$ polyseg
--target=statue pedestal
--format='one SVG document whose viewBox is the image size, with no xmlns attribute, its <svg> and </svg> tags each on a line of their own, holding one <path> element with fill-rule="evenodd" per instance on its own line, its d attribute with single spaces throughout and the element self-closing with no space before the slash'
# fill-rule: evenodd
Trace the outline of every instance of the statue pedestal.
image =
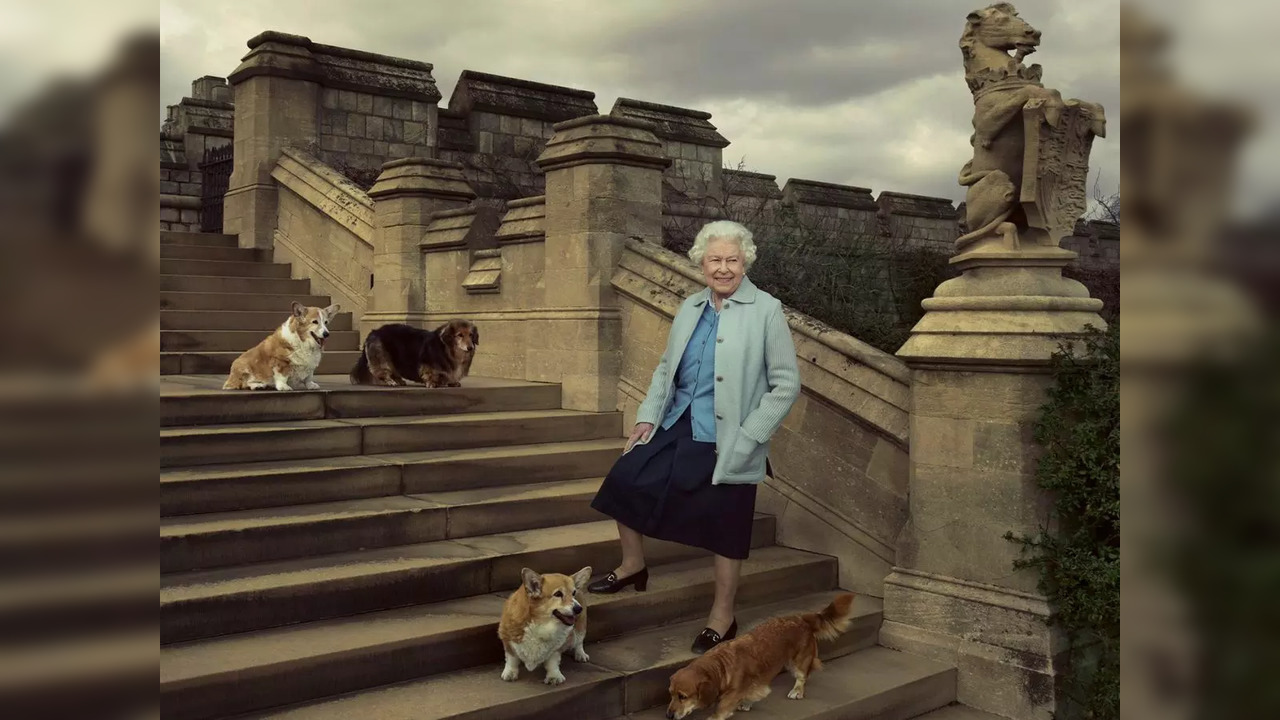
<svg viewBox="0 0 1280 720">
<path fill-rule="evenodd" d="M 1032 436 L 1049 383 L 1048 362 L 1058 345 L 1090 324 L 1102 329 L 1101 304 L 1078 282 L 1062 277 L 1061 270 L 1076 256 L 1072 251 L 1036 244 L 1015 251 L 984 239 L 952 261 L 964 274 L 942 284 L 923 304 L 926 313 L 898 353 L 913 372 L 910 417 L 910 518 L 899 537 L 894 571 L 886 580 L 881 644 L 956 664 L 959 702 L 1006 717 L 1049 720 L 1055 707 L 1055 662 L 1064 649 L 1063 639 L 1046 624 L 1050 612 L 1032 571 L 1014 571 L 1012 563 L 1022 555 L 1021 546 L 1004 538 L 1005 532 L 1033 536 L 1049 520 L 1050 500 L 1037 486 L 1035 472 L 1039 449 Z"/>
<path fill-rule="evenodd" d="M 957 256 L 950 261 L 964 273 L 943 283 L 921 305 L 926 312 L 897 354 L 913 366 L 941 365 L 1022 366 L 1044 365 L 1063 338 L 1054 336 L 1079 333 L 1088 323 L 1105 330 L 1106 324 L 1098 315 L 1104 303 L 1092 297 L 1082 283 L 1062 276 L 1061 270 L 1077 256 L 1074 252 L 1054 247 L 1040 247 L 1030 250 L 977 249 Z"/>
</svg>

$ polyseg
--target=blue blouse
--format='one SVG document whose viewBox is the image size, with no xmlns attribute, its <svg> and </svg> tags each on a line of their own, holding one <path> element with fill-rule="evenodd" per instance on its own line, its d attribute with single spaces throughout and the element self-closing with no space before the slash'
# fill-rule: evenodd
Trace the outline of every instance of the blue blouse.
<svg viewBox="0 0 1280 720">
<path fill-rule="evenodd" d="M 677 369 L 673 402 L 662 424 L 663 429 L 669 429 L 687 409 L 691 409 L 693 440 L 701 442 L 716 442 L 716 432 L 714 410 L 715 354 L 719 314 L 708 301 L 691 336 Z"/>
</svg>

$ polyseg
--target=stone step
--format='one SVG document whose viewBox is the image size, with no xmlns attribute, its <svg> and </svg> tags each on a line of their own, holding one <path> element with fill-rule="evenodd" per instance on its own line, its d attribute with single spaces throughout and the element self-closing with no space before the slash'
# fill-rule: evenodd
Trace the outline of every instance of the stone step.
<svg viewBox="0 0 1280 720">
<path fill-rule="evenodd" d="M 356 455 L 398 454 L 501 446 L 614 438 L 621 436 L 621 413 L 592 413 L 562 410 L 536 410 L 418 416 L 329 419 L 168 428 L 160 429 L 160 467 L 167 468 L 224 463 L 229 459 L 246 462 L 316 458 Z"/>
<path fill-rule="evenodd" d="M 963 705 L 956 703 L 933 711 L 918 717 L 917 720 L 1006 720 L 1002 717 L 985 712 Z"/>
<path fill-rule="evenodd" d="M 518 584 L 521 567 L 558 568 L 604 567 L 617 561 L 618 543 L 616 524 L 610 520 L 386 548 L 220 569 L 162 575 L 160 595 L 161 642 L 165 644 L 483 594 L 511 590 Z M 652 541 L 646 545 L 646 556 L 653 565 L 707 556 L 707 551 L 664 541 Z M 753 526 L 752 547 L 772 546 L 776 525 L 773 517 L 757 514 Z"/>
<path fill-rule="evenodd" d="M 329 296 L 298 294 L 263 294 L 241 293 L 161 291 L 160 296 L 160 310 L 197 310 L 274 312 L 280 315 L 282 321 L 290 310 L 292 301 L 296 301 L 306 306 L 327 307 L 331 302 Z"/>
<path fill-rule="evenodd" d="M 413 493 L 465 491 L 604 476 L 620 454 L 625 441 L 619 437 L 600 440 L 434 452 L 397 456 L 355 456 L 280 462 L 242 463 L 163 471 L 160 475 L 160 512 L 163 517 L 315 503 Z"/>
<path fill-rule="evenodd" d="M 196 352 L 161 352 L 161 375 L 194 375 L 205 374 L 220 375 L 224 381 L 233 361 L 244 351 Z M 338 350 L 327 348 L 317 369 L 317 374 L 347 374 L 361 355 L 358 350 Z M 258 340 L 265 337 L 265 333 L 261 333 Z M 251 391 L 242 391 L 245 395 Z"/>
<path fill-rule="evenodd" d="M 262 333 L 267 333 L 282 325 L 290 315 L 289 308 L 287 304 L 284 309 L 266 311 L 160 310 L 160 322 L 162 330 L 250 330 Z M 352 313 L 340 312 L 329 322 L 330 332 L 353 331 Z"/>
<path fill-rule="evenodd" d="M 241 353 L 257 344 L 270 334 L 270 330 L 161 330 L 161 351 L 210 352 L 232 352 Z M 358 351 L 360 348 L 358 331 L 333 331 L 325 344 L 325 352 L 334 351 Z"/>
<path fill-rule="evenodd" d="M 688 646 L 703 623 L 701 619 L 602 642 L 588 642 L 589 663 L 580 664 L 567 657 L 561 666 L 567 681 L 552 688 L 542 683 L 543 671 L 522 671 L 520 679 L 509 683 L 499 680 L 500 662 L 246 716 L 295 720 L 322 720 L 372 716 L 384 720 L 427 720 L 435 718 L 614 718 L 630 712 L 653 718 L 664 712 L 670 675 L 693 659 Z M 751 712 L 763 713 L 802 706 L 821 711 L 816 717 L 905 719 L 953 701 L 955 694 L 955 670 L 940 663 L 873 646 L 880 609 L 868 607 L 848 634 L 819 648 L 828 666 L 810 679 L 805 700 L 791 701 L 785 697 L 792 681 L 785 673 L 776 680 L 775 693 Z M 743 610 L 739 621 L 749 623 L 771 616 L 818 610 L 836 595 L 830 591 Z"/>
<path fill-rule="evenodd" d="M 174 720 L 200 720 L 278 706 L 483 665 L 499 668 L 503 655 L 495 634 L 505 594 L 498 593 L 166 646 L 161 651 L 160 693 L 163 715 Z M 648 592 L 625 591 L 614 595 L 585 595 L 591 643 L 677 622 L 693 621 L 703 616 L 715 593 L 710 557 L 653 567 Z M 835 559 L 776 546 L 758 549 L 744 563 L 737 600 L 743 608 L 834 589 L 836 581 Z M 877 603 L 869 599 L 859 604 L 857 638 L 866 643 L 868 628 L 879 627 Z"/>
<path fill-rule="evenodd" d="M 160 249 L 160 259 L 231 261 L 268 263 L 272 261 L 273 252 L 269 249 L 241 248 L 232 246 L 185 245 L 169 244 L 161 244 Z"/>
<path fill-rule="evenodd" d="M 753 707 L 749 716 L 754 720 L 902 720 L 932 716 L 931 710 L 952 703 L 957 694 L 957 674 L 954 668 L 932 660 L 880 647 L 874 647 L 832 660 L 808 680 L 804 699 L 793 700 L 786 697 L 793 685 L 794 679 L 785 671 L 772 683 L 770 696 Z M 659 720 L 664 718 L 668 697 L 664 680 L 662 703 L 641 712 L 634 712 L 627 716 L 631 720 Z"/>
<path fill-rule="evenodd" d="M 602 478 L 591 478 L 550 483 L 402 496 L 402 495 L 161 519 L 160 529 L 160 572 L 176 572 L 238 565 L 523 530 L 600 520 L 602 516 L 590 506 Z"/>
<path fill-rule="evenodd" d="M 167 259 L 161 258 L 160 263 L 160 272 L 165 275 L 230 277 L 235 278 L 290 278 L 291 266 L 287 264 L 280 264 L 255 261 L 230 261 Z"/>
<path fill-rule="evenodd" d="M 179 275 L 161 274 L 159 289 L 162 292 L 170 291 L 204 293 L 235 293 L 311 296 L 310 281 L 306 279 L 295 279 Z"/>
<path fill-rule="evenodd" d="M 238 247 L 238 239 L 236 235 L 213 233 L 167 232 L 161 232 L 161 245 L 205 246 L 226 247 Z"/>
<path fill-rule="evenodd" d="M 466 377 L 459 388 L 387 387 L 353 386 L 345 373 L 340 375 L 317 375 L 315 379 L 322 390 L 281 392 L 232 392 L 220 390 L 226 375 L 169 376 L 162 382 L 160 394 L 160 426 L 170 426 L 355 417 L 425 415 L 438 415 L 474 412 L 560 409 L 561 391 L 559 385 L 477 377 Z"/>
</svg>

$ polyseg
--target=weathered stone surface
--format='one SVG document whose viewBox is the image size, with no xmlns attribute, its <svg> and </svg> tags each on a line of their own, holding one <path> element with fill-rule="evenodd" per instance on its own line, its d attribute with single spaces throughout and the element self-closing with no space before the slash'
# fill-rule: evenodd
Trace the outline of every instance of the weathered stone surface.
<svg viewBox="0 0 1280 720">
<path fill-rule="evenodd" d="M 447 104 L 452 113 L 482 112 L 519 118 L 547 121 L 552 123 L 597 113 L 593 92 L 489 74 L 470 70 L 463 70 Z"/>
<path fill-rule="evenodd" d="M 618 98 L 611 111 L 611 115 L 634 118 L 654 124 L 654 133 L 664 140 L 688 143 L 692 154 L 687 156 L 691 159 L 700 159 L 697 147 L 722 148 L 730 144 L 710 122 L 711 113 L 627 98 Z"/>
</svg>

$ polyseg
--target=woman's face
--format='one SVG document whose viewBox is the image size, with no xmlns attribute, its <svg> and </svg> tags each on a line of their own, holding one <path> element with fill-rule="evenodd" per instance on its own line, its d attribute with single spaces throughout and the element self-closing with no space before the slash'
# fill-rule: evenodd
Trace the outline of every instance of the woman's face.
<svg viewBox="0 0 1280 720">
<path fill-rule="evenodd" d="M 739 287 L 745 274 L 744 258 L 737 240 L 722 238 L 712 238 L 708 243 L 701 265 L 706 283 L 716 295 L 722 298 L 730 297 Z"/>
</svg>

